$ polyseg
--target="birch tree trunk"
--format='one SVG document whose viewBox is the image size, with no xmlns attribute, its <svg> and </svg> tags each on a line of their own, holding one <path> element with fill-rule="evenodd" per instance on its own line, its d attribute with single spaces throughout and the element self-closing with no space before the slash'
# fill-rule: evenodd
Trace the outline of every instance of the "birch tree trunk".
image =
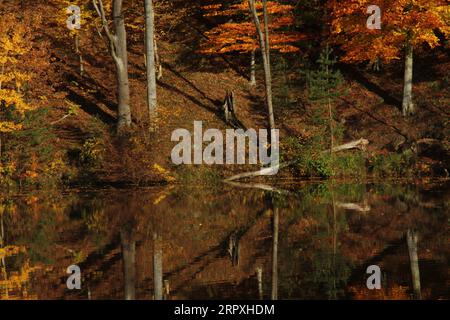
<svg viewBox="0 0 450 320">
<path fill-rule="evenodd" d="M 161 80 L 163 76 L 163 73 L 162 66 L 159 53 L 157 43 L 155 38 L 154 43 L 155 60 L 156 66 L 157 80 Z"/>
<path fill-rule="evenodd" d="M 83 77 L 84 75 L 84 65 L 83 56 L 80 49 L 80 43 L 79 34 L 78 31 L 75 35 L 75 49 L 77 56 L 78 54 L 79 62 L 79 69 L 80 77 Z"/>
<path fill-rule="evenodd" d="M 252 14 L 256 29 L 259 41 L 262 54 L 264 69 L 265 79 L 266 99 L 266 103 L 268 111 L 268 116 L 269 126 L 271 130 L 275 129 L 275 124 L 273 111 L 272 92 L 271 70 L 270 61 L 270 43 L 268 25 L 267 0 L 263 0 L 264 21 L 265 23 L 264 30 L 265 36 L 263 33 L 258 15 L 256 9 L 255 4 L 255 0 L 248 0 L 250 9 Z"/>
<path fill-rule="evenodd" d="M 131 123 L 130 94 L 128 71 L 127 37 L 123 12 L 123 0 L 114 0 L 113 5 L 114 28 L 115 28 L 117 44 L 116 48 L 119 59 L 117 61 L 118 95 L 118 129 L 120 130 L 125 127 L 129 127 Z"/>
<path fill-rule="evenodd" d="M 404 87 L 402 107 L 402 112 L 403 116 L 407 116 L 411 115 L 415 113 L 415 107 L 413 101 L 412 87 L 413 79 L 413 47 L 408 39 L 406 45 L 405 59 L 404 82 Z"/>
<path fill-rule="evenodd" d="M 118 134 L 122 133 L 124 129 L 131 126 L 130 92 L 129 84 L 128 71 L 127 38 L 124 18 L 123 13 L 123 0 L 113 0 L 113 19 L 114 33 L 109 29 L 108 22 L 106 17 L 102 0 L 93 0 L 93 4 L 96 11 L 102 21 L 102 27 L 108 38 L 110 49 L 110 53 L 114 61 L 116 68 L 116 73 L 118 92 L 118 117 L 117 124 Z"/>
<path fill-rule="evenodd" d="M 145 12 L 146 30 L 145 34 L 146 52 L 146 61 L 147 83 L 147 101 L 149 112 L 151 122 L 153 122 L 156 116 L 157 110 L 157 103 L 156 80 L 155 53 L 154 28 L 154 9 L 152 0 L 145 0 Z"/>
<path fill-rule="evenodd" d="M 253 49 L 251 52 L 251 56 L 250 73 L 250 84 L 251 86 L 255 86 L 256 84 L 256 63 L 255 59 L 256 53 L 256 49 Z"/>
</svg>

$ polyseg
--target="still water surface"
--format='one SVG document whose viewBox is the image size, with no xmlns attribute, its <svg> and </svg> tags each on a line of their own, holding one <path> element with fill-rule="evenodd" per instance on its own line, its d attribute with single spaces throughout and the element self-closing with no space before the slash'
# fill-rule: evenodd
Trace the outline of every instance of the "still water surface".
<svg viewBox="0 0 450 320">
<path fill-rule="evenodd" d="M 298 183 L 280 186 L 276 191 L 225 185 L 202 187 L 173 186 L 134 190 L 95 190 L 60 193 L 37 193 L 0 197 L 0 299 L 153 299 L 161 296 L 168 299 L 449 299 L 449 185 L 448 181 L 419 185 L 387 183 Z M 68 290 L 66 267 L 75 264 L 81 268 L 81 290 Z M 368 265 L 378 265 L 381 270 L 381 290 L 369 290 L 366 285 Z"/>
</svg>

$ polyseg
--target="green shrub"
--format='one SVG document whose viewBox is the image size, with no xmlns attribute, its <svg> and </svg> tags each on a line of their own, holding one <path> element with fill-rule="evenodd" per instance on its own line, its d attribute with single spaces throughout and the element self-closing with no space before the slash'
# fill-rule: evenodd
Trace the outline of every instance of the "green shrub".
<svg viewBox="0 0 450 320">
<path fill-rule="evenodd" d="M 100 167 L 103 161 L 103 154 L 104 150 L 103 145 L 99 139 L 95 138 L 88 138 L 84 143 L 80 150 L 79 159 L 82 166 L 87 169 L 92 169 Z"/>
</svg>

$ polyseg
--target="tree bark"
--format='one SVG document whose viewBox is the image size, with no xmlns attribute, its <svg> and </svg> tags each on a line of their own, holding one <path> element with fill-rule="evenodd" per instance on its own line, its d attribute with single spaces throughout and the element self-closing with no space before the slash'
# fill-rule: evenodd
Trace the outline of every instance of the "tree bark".
<svg viewBox="0 0 450 320">
<path fill-rule="evenodd" d="M 123 0 L 114 0 L 113 5 L 114 28 L 115 28 L 117 44 L 117 54 L 119 58 L 117 62 L 118 92 L 118 129 L 120 130 L 125 127 L 129 127 L 131 124 L 130 95 L 128 72 L 127 38 L 124 18 L 123 13 Z"/>
<path fill-rule="evenodd" d="M 250 84 L 251 86 L 255 86 L 256 84 L 256 63 L 255 59 L 256 53 L 256 49 L 254 49 L 251 51 L 251 55 L 250 72 Z"/>
<path fill-rule="evenodd" d="M 131 126 L 130 92 L 129 86 L 128 69 L 127 38 L 124 18 L 123 13 L 123 0 L 113 0 L 113 18 L 114 34 L 110 31 L 106 17 L 102 0 L 93 0 L 94 7 L 102 21 L 102 27 L 108 38 L 110 49 L 110 53 L 114 61 L 116 68 L 116 73 L 118 92 L 118 116 L 117 125 L 118 133 L 121 134 L 124 129 Z"/>
<path fill-rule="evenodd" d="M 155 48 L 154 33 L 154 13 L 153 0 L 145 0 L 145 12 L 146 30 L 145 34 L 146 52 L 146 61 L 147 83 L 147 101 L 150 119 L 152 123 L 155 119 L 157 114 L 157 103 L 156 80 L 156 69 L 155 64 L 156 58 L 155 54 L 156 52 Z"/>
<path fill-rule="evenodd" d="M 259 41 L 262 54 L 264 69 L 265 80 L 266 102 L 268 113 L 269 128 L 274 131 L 275 125 L 273 110 L 272 91 L 271 75 L 270 56 L 270 44 L 268 24 L 267 1 L 263 0 L 264 22 L 265 23 L 264 30 L 265 36 L 263 33 L 256 9 L 255 4 L 255 0 L 248 0 L 250 9 L 252 14 L 256 29 Z"/>
<path fill-rule="evenodd" d="M 157 43 L 155 38 L 154 43 L 155 59 L 157 76 L 157 80 L 161 80 L 163 76 L 163 72 L 162 65 L 160 57 Z"/>
<path fill-rule="evenodd" d="M 83 77 L 84 75 L 84 65 L 83 56 L 80 49 L 80 41 L 78 31 L 75 35 L 75 49 L 77 56 L 78 54 L 79 62 L 79 69 L 80 77 Z"/>
<path fill-rule="evenodd" d="M 406 45 L 405 59 L 404 82 L 404 87 L 402 107 L 402 113 L 404 117 L 409 116 L 415 113 L 415 106 L 413 100 L 412 88 L 413 78 L 413 47 L 409 40 L 407 40 Z"/>
</svg>

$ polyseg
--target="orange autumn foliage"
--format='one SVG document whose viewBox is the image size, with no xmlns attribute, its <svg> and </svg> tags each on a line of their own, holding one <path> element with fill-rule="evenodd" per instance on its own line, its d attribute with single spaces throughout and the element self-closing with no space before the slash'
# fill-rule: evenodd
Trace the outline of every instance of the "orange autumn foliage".
<svg viewBox="0 0 450 320">
<path fill-rule="evenodd" d="M 349 290 L 352 293 L 355 300 L 407 300 L 412 299 L 408 293 L 408 287 L 394 285 L 394 286 L 388 288 L 384 288 L 380 290 L 370 290 L 365 287 L 361 287 L 355 286 L 350 287 Z"/>
<path fill-rule="evenodd" d="M 230 5 L 220 4 L 206 6 L 202 7 L 205 11 L 204 17 L 225 17 L 230 19 L 230 21 L 220 24 L 206 33 L 208 40 L 202 45 L 201 53 L 220 53 L 220 54 L 232 52 L 249 52 L 258 48 L 258 43 L 256 35 L 256 29 L 251 17 L 250 11 L 247 0 L 244 0 L 239 3 Z M 267 1 L 267 9 L 271 19 L 269 28 L 271 32 L 271 49 L 284 53 L 295 52 L 300 50 L 292 44 L 306 38 L 298 32 L 288 31 L 289 27 L 294 24 L 293 10 L 293 6 L 282 4 L 276 1 Z M 262 13 L 262 2 L 257 0 L 256 7 L 258 12 Z"/>
<path fill-rule="evenodd" d="M 426 43 L 432 48 L 440 44 L 436 31 L 440 31 L 445 37 L 450 35 L 450 8 L 446 0 L 332 0 L 329 5 L 331 13 L 331 27 L 332 39 L 336 44 L 340 44 L 345 53 L 342 60 L 348 62 L 369 61 L 373 63 L 378 60 L 388 62 L 392 60 L 401 58 L 404 45 L 408 40 L 414 48 Z M 381 29 L 367 29 L 366 22 L 369 16 L 366 9 L 371 5 L 378 5 L 381 10 Z"/>
</svg>

